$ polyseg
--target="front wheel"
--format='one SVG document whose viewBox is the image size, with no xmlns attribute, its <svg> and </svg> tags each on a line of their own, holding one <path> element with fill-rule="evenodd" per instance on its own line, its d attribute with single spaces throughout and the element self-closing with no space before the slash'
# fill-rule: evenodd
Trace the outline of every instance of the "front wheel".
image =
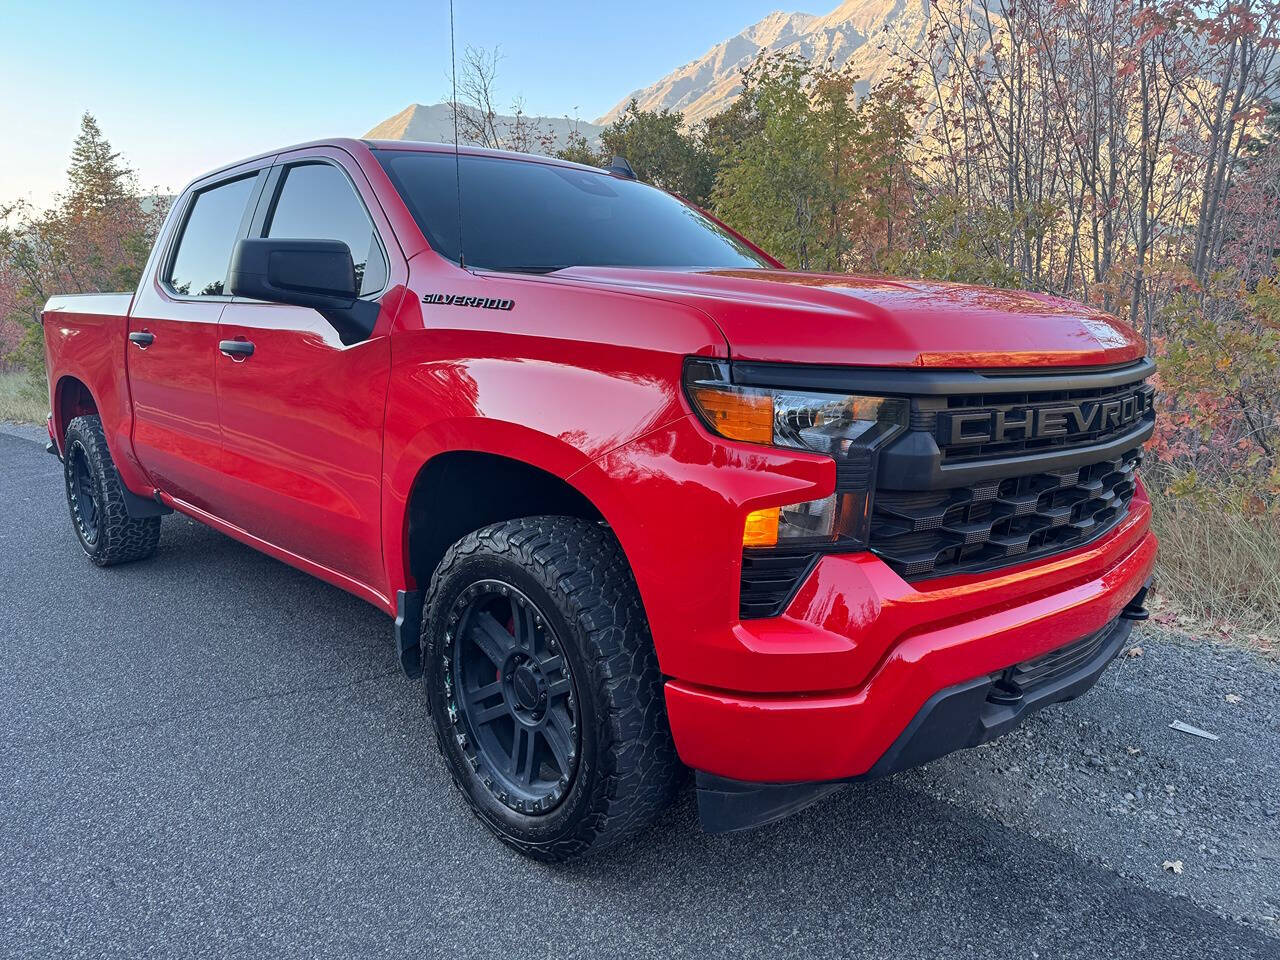
<svg viewBox="0 0 1280 960">
<path fill-rule="evenodd" d="M 534 517 L 495 524 L 468 535 L 448 550 L 431 583 L 423 629 L 426 686 L 439 746 L 456 782 L 478 816 L 504 841 L 529 856 L 548 861 L 567 860 L 614 843 L 648 825 L 669 802 L 683 776 L 667 724 L 656 656 L 636 588 L 618 542 L 601 526 L 569 517 Z"/>
<path fill-rule="evenodd" d="M 64 477 L 68 505 L 74 530 L 86 555 L 97 566 L 108 566 L 146 558 L 154 554 L 159 542 L 161 521 L 159 517 L 131 518 L 127 510 L 123 485 L 108 448 L 100 417 L 91 415 L 73 418 L 66 431 L 64 454 Z"/>
</svg>

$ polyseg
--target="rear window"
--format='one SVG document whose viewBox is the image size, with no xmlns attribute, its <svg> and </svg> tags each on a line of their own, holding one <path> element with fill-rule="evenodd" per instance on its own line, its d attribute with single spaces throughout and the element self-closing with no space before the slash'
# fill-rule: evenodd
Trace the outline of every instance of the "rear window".
<svg viewBox="0 0 1280 960">
<path fill-rule="evenodd" d="M 219 296 L 225 294 L 224 286 L 234 245 L 241 235 L 241 228 L 247 202 L 252 193 L 257 173 L 204 190 L 196 195 L 182 231 L 167 280 L 174 292 L 186 296 Z"/>
<path fill-rule="evenodd" d="M 460 236 L 467 266 L 491 269 L 542 272 L 573 266 L 752 268 L 768 265 L 748 246 L 685 203 L 653 187 L 605 174 L 539 162 L 464 155 L 456 159 L 452 153 L 385 150 L 375 152 L 435 251 L 457 263 Z M 459 193 L 462 199 L 463 220 L 459 226 Z"/>
</svg>

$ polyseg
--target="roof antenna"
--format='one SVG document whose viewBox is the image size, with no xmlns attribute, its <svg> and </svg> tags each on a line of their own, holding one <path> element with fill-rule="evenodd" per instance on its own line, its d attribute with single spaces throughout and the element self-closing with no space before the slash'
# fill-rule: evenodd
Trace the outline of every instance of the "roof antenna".
<svg viewBox="0 0 1280 960">
<path fill-rule="evenodd" d="M 629 163 L 625 157 L 621 155 L 614 155 L 610 164 L 606 169 L 609 173 L 626 179 L 637 180 L 637 176 Z"/>
<path fill-rule="evenodd" d="M 450 0 L 450 30 L 452 106 L 454 134 L 455 175 L 457 194 L 459 266 L 465 270 L 465 260 L 463 252 L 463 236 L 462 221 L 463 217 L 458 128 L 458 108 L 456 81 L 456 57 L 454 41 L 454 13 L 453 0 Z"/>
</svg>

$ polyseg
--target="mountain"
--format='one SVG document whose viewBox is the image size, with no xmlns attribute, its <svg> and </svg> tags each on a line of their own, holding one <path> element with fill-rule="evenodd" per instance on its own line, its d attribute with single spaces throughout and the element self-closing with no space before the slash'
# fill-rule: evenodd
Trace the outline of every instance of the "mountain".
<svg viewBox="0 0 1280 960">
<path fill-rule="evenodd" d="M 399 113 L 376 125 L 364 135 L 366 139 L 388 139 L 451 143 L 455 137 L 451 107 L 447 102 L 428 105 L 412 104 Z M 524 121 L 534 123 L 553 138 L 555 149 L 564 146 L 571 131 L 576 128 L 591 143 L 598 139 L 603 127 L 583 121 L 575 121 L 565 117 L 526 116 Z M 501 131 L 514 122 L 515 117 L 498 115 L 495 122 Z"/>
<path fill-rule="evenodd" d="M 621 114 L 634 97 L 641 109 L 653 111 L 666 109 L 682 111 L 688 124 L 694 124 L 727 108 L 741 90 L 740 73 L 763 49 L 770 52 L 789 51 L 818 62 L 830 59 L 836 67 L 851 63 L 864 89 L 876 81 L 889 65 L 887 45 L 891 39 L 917 46 L 923 40 L 929 19 L 929 0 L 848 0 L 826 15 L 775 12 L 649 86 L 628 95 L 596 122 L 605 126 Z"/>
</svg>

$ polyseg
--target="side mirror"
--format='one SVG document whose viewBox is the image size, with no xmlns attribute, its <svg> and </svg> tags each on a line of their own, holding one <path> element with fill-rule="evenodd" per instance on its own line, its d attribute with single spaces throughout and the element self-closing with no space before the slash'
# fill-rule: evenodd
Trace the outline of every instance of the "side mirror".
<svg viewBox="0 0 1280 960">
<path fill-rule="evenodd" d="M 276 238 L 250 238 L 240 240 L 235 247 L 230 267 L 230 289 L 232 294 L 270 302 L 314 308 L 334 327 L 345 346 L 369 339 L 380 311 L 378 304 L 358 299 L 358 285 L 350 249 L 343 241 Z"/>
</svg>

